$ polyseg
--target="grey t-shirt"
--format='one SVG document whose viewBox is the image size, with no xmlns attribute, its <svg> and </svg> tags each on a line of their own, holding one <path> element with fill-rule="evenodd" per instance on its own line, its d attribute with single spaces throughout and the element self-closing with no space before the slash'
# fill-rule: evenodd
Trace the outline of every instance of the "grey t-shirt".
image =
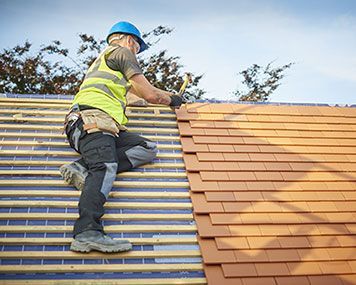
<svg viewBox="0 0 356 285">
<path fill-rule="evenodd" d="M 126 48 L 122 47 L 118 45 L 112 45 L 118 47 L 106 58 L 106 62 L 109 68 L 116 71 L 120 71 L 124 76 L 126 80 L 128 80 L 134 75 L 143 73 L 136 58 L 130 50 Z"/>
</svg>

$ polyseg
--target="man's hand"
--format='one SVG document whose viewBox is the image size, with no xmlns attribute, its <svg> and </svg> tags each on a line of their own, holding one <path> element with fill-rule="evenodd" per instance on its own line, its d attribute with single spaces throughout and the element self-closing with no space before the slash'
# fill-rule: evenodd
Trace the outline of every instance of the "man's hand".
<svg viewBox="0 0 356 285">
<path fill-rule="evenodd" d="M 172 109 L 176 109 L 178 108 L 182 105 L 183 101 L 182 97 L 177 95 L 172 95 L 171 97 L 170 95 L 171 101 L 172 102 L 168 105 L 172 107 Z"/>
</svg>

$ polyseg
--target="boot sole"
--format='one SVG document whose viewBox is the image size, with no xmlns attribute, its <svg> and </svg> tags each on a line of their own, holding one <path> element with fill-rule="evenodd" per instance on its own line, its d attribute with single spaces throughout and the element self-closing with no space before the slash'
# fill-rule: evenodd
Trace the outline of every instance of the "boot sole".
<svg viewBox="0 0 356 285">
<path fill-rule="evenodd" d="M 82 242 L 74 240 L 71 244 L 70 249 L 71 251 L 82 252 L 89 252 L 93 250 L 102 252 L 107 253 L 121 252 L 128 251 L 132 249 L 132 245 L 130 243 L 126 243 L 116 246 L 104 246 L 104 245 L 92 242 Z"/>
<path fill-rule="evenodd" d="M 75 187 L 77 190 L 82 191 L 83 191 L 84 187 L 84 183 L 85 181 L 82 176 L 77 173 L 75 172 L 77 171 L 70 170 L 66 165 L 60 167 L 60 171 L 61 175 L 66 182 L 70 185 Z"/>
</svg>

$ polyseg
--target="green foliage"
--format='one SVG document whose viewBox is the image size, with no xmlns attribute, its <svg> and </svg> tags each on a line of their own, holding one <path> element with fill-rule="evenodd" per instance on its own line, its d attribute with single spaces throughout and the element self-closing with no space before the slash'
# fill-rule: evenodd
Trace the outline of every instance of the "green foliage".
<svg viewBox="0 0 356 285">
<path fill-rule="evenodd" d="M 239 101 L 246 101 L 263 102 L 267 101 L 273 92 L 281 85 L 280 80 L 285 76 L 283 73 L 286 69 L 290 68 L 294 63 L 289 63 L 280 67 L 272 68 L 272 61 L 264 68 L 256 64 L 254 64 L 245 70 L 239 72 L 239 75 L 242 75 L 243 79 L 241 82 L 245 87 L 246 91 L 236 90 L 233 94 L 238 97 Z"/>
<path fill-rule="evenodd" d="M 60 41 L 56 40 L 47 46 L 43 46 L 34 54 L 31 50 L 32 44 L 27 41 L 22 45 L 18 45 L 10 49 L 4 49 L 0 54 L 0 93 L 17 93 L 21 94 L 25 93 L 30 94 L 38 93 L 45 94 L 76 94 L 83 79 L 86 71 L 101 51 L 105 48 L 106 44 L 105 40 L 98 40 L 93 37 L 86 34 L 79 34 L 80 43 L 76 53 L 75 59 L 71 56 L 69 50 L 63 47 Z M 169 91 L 174 91 L 178 92 L 183 80 L 184 73 L 182 71 L 183 65 L 179 63 L 179 56 L 168 56 L 167 50 L 164 50 L 145 57 L 140 55 L 138 59 L 145 75 L 150 82 L 157 87 Z M 153 46 L 159 42 L 162 36 L 169 34 L 174 30 L 163 26 L 162 25 L 143 35 L 149 46 Z M 187 99 L 191 100 L 200 99 L 205 92 L 197 87 L 199 82 L 203 75 L 195 76 L 193 82 L 187 87 L 185 95 Z M 67 61 L 71 61 L 74 64 L 69 65 Z M 65 63 L 59 59 L 67 59 Z"/>
</svg>

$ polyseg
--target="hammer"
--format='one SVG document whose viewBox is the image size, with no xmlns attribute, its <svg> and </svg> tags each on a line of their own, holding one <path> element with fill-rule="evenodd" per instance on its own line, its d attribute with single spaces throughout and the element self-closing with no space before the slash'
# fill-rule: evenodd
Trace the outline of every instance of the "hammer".
<svg viewBox="0 0 356 285">
<path fill-rule="evenodd" d="M 178 96 L 182 96 L 188 84 L 188 83 L 192 83 L 192 77 L 191 73 L 185 73 L 185 76 L 184 81 L 179 91 Z"/>
</svg>

